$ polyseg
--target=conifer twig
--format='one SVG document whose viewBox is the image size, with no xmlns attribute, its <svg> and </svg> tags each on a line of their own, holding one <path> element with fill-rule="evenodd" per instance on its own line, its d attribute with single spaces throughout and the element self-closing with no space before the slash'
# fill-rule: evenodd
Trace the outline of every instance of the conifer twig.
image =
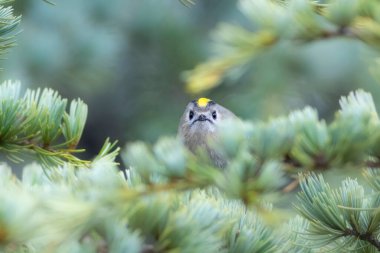
<svg viewBox="0 0 380 253">
<path fill-rule="evenodd" d="M 376 249 L 380 251 L 380 240 L 376 239 L 372 233 L 364 233 L 364 234 L 359 232 L 354 229 L 346 229 L 344 232 L 344 236 L 352 236 L 364 241 L 365 241 L 373 245 Z"/>
</svg>

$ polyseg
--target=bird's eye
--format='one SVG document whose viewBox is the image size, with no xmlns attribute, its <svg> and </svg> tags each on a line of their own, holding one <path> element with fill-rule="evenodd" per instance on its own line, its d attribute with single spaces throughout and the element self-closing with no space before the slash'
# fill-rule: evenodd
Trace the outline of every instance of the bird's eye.
<svg viewBox="0 0 380 253">
<path fill-rule="evenodd" d="M 212 114 L 213 119 L 216 120 L 217 119 L 217 115 L 216 111 L 213 111 Z"/>
<path fill-rule="evenodd" d="M 194 112 L 191 110 L 189 113 L 189 120 L 192 120 L 194 116 Z"/>
</svg>

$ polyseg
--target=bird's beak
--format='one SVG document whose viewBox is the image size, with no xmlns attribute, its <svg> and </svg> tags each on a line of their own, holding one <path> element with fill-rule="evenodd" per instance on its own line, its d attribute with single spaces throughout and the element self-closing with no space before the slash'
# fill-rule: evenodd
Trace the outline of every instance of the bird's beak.
<svg viewBox="0 0 380 253">
<path fill-rule="evenodd" d="M 200 114 L 197 120 L 198 121 L 204 121 L 208 120 L 206 116 L 204 114 Z"/>
<path fill-rule="evenodd" d="M 200 121 L 198 122 L 203 122 L 207 121 L 211 123 L 212 124 L 214 124 L 211 120 L 206 117 L 206 115 L 202 114 L 200 114 L 197 119 L 193 121 L 191 125 L 195 125 L 193 124 L 197 122 Z"/>
</svg>

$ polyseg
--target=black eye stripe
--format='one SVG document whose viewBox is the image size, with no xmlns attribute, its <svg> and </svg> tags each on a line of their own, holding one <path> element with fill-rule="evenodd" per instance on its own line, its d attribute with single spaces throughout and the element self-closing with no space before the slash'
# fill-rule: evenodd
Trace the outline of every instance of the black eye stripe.
<svg viewBox="0 0 380 253">
<path fill-rule="evenodd" d="M 189 115 L 189 119 L 192 120 L 194 116 L 194 112 L 191 110 L 190 109 Z"/>
<path fill-rule="evenodd" d="M 213 119 L 216 120 L 217 116 L 217 115 L 216 111 L 213 111 L 212 114 Z"/>
</svg>

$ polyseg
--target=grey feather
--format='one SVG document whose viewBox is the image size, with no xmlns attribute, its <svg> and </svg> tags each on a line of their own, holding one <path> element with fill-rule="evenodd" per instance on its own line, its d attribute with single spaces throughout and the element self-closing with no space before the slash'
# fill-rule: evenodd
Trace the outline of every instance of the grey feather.
<svg viewBox="0 0 380 253">
<path fill-rule="evenodd" d="M 207 106 L 201 107 L 197 106 L 197 103 L 193 101 L 188 104 L 180 120 L 178 128 L 178 136 L 189 150 L 195 154 L 204 150 L 206 151 L 210 159 L 216 167 L 222 168 L 226 167 L 228 161 L 209 144 L 218 138 L 218 127 L 227 119 L 237 119 L 234 113 L 233 113 L 224 107 L 211 101 Z M 190 116 L 191 112 L 193 116 Z"/>
</svg>

